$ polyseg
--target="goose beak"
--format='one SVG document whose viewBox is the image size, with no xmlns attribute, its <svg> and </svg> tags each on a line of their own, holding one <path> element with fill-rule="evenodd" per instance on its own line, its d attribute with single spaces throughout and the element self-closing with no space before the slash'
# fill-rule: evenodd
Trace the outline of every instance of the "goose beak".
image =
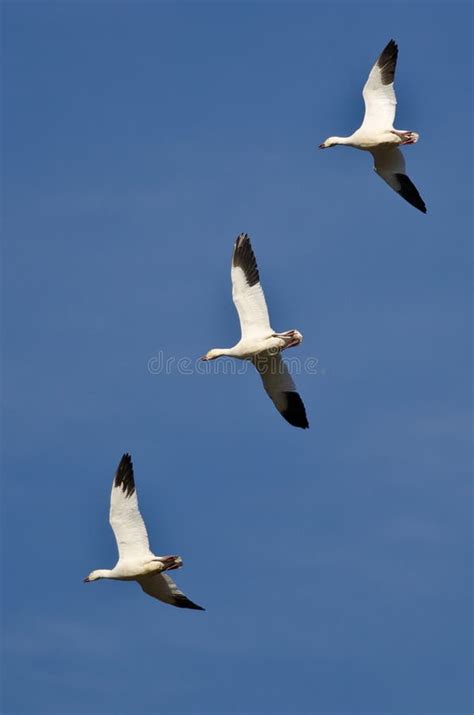
<svg viewBox="0 0 474 715">
<path fill-rule="evenodd" d="M 83 580 L 83 583 L 87 583 L 91 581 L 90 580 L 89 577 L 85 577 Z"/>
<path fill-rule="evenodd" d="M 208 359 L 206 355 L 204 355 L 200 357 L 200 360 L 203 361 L 208 361 Z"/>
<path fill-rule="evenodd" d="M 321 149 L 327 148 L 326 147 L 324 143 L 323 143 L 321 143 L 318 148 Z"/>
</svg>

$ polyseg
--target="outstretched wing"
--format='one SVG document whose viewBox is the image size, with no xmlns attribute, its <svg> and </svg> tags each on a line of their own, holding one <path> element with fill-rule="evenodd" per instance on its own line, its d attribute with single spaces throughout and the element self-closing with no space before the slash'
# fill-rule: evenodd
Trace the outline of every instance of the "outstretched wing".
<svg viewBox="0 0 474 715">
<path fill-rule="evenodd" d="M 363 90 L 363 96 L 365 104 L 365 115 L 361 128 L 369 130 L 391 129 L 395 118 L 396 106 L 396 97 L 394 87 L 394 78 L 398 52 L 398 47 L 394 40 L 390 40 L 373 66 Z"/>
<path fill-rule="evenodd" d="M 268 353 L 263 353 L 256 356 L 253 361 L 262 379 L 264 388 L 277 409 L 287 422 L 294 426 L 305 429 L 309 427 L 305 409 L 303 402 L 296 389 L 295 385 L 286 365 L 279 353 L 272 355 Z"/>
<path fill-rule="evenodd" d="M 393 189 L 403 198 L 409 203 L 423 213 L 427 212 L 426 206 L 417 189 L 410 179 L 406 174 L 405 160 L 403 154 L 397 147 L 389 146 L 382 146 L 371 150 L 374 160 L 374 168 L 377 174 Z"/>
<path fill-rule="evenodd" d="M 205 609 L 189 600 L 177 587 L 173 580 L 166 574 L 155 573 L 144 576 L 141 576 L 136 579 L 145 593 L 166 603 L 181 608 L 185 608 L 199 610 L 205 610 Z"/>
<path fill-rule="evenodd" d="M 247 234 L 240 234 L 236 240 L 233 254 L 231 271 L 232 289 L 232 297 L 238 313 L 241 327 L 242 339 L 265 337 L 271 332 L 268 310 L 262 288 L 260 284 L 259 273 L 256 261 L 249 238 Z"/>
<path fill-rule="evenodd" d="M 109 521 L 114 533 L 117 543 L 120 559 L 137 558 L 151 556 L 146 528 L 139 510 L 134 478 L 132 461 L 129 454 L 124 454 L 119 464 L 113 482 L 111 494 Z"/>
</svg>

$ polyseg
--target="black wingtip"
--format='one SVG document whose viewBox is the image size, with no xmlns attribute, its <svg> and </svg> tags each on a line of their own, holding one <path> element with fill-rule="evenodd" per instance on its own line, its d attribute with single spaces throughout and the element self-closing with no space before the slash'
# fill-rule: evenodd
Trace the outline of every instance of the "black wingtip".
<svg viewBox="0 0 474 715">
<path fill-rule="evenodd" d="M 381 80 L 384 85 L 389 85 L 393 83 L 398 53 L 398 47 L 396 42 L 392 39 L 391 39 L 386 46 L 380 55 L 377 61 L 377 65 L 381 72 Z"/>
<path fill-rule="evenodd" d="M 416 187 L 407 175 L 399 173 L 395 174 L 401 188 L 397 193 L 409 203 L 420 211 L 425 214 L 427 213 L 427 208 Z"/>
<path fill-rule="evenodd" d="M 244 273 L 247 284 L 251 287 L 259 282 L 259 273 L 255 256 L 251 244 L 249 236 L 245 233 L 240 233 L 235 242 L 232 265 L 235 267 L 240 267 Z"/>
<path fill-rule="evenodd" d="M 287 406 L 285 410 L 281 411 L 282 417 L 293 426 L 305 429 L 309 429 L 309 423 L 307 419 L 306 411 L 302 400 L 298 393 L 294 392 L 284 392 L 287 400 Z"/>
<path fill-rule="evenodd" d="M 193 602 L 184 595 L 175 595 L 173 605 L 179 608 L 185 608 L 194 610 L 198 610 L 205 611 L 205 608 L 198 605 Z"/>
<path fill-rule="evenodd" d="M 250 243 L 250 238 L 248 234 L 246 233 L 240 233 L 237 237 L 235 241 L 235 247 L 236 249 L 240 247 L 245 243 Z"/>
<path fill-rule="evenodd" d="M 115 474 L 114 484 L 116 488 L 121 488 L 127 497 L 131 496 L 135 491 L 134 473 L 132 460 L 130 454 L 124 453 L 121 459 Z"/>
<path fill-rule="evenodd" d="M 386 61 L 391 58 L 396 60 L 398 53 L 398 46 L 396 41 L 392 38 L 391 38 L 381 53 L 379 59 L 383 59 Z"/>
</svg>

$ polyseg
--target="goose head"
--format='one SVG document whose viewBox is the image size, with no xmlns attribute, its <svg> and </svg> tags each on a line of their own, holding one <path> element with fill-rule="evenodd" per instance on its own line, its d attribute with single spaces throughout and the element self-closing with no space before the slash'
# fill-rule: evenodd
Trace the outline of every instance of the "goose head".
<svg viewBox="0 0 474 715">
<path fill-rule="evenodd" d="M 322 149 L 329 148 L 334 146 L 340 143 L 338 137 L 329 137 L 323 142 L 319 145 L 319 148 Z"/>
<path fill-rule="evenodd" d="M 201 358 L 202 361 L 210 361 L 215 359 L 221 356 L 222 355 L 222 351 L 218 349 L 211 349 L 204 355 Z"/>
</svg>

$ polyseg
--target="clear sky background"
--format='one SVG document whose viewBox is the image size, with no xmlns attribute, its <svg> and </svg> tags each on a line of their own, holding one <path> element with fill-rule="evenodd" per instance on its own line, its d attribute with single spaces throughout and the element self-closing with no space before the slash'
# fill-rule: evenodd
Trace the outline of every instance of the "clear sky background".
<svg viewBox="0 0 474 715">
<path fill-rule="evenodd" d="M 471 4 L 212 3 L 10 2 L 4 3 L 4 370 L 5 374 L 3 510 L 3 715 L 463 715 L 472 712 L 470 470 L 472 21 Z M 287 356 L 318 359 L 317 373 L 295 376 L 312 426 L 306 432 L 286 425 L 265 395 L 257 375 L 150 374 L 147 361 L 159 355 L 194 360 L 212 347 L 231 345 L 240 337 L 228 276 L 233 242 L 239 231 L 251 234 L 275 330 L 300 329 L 305 341 Z M 181 553 L 186 566 L 175 574 L 180 587 L 207 612 L 175 610 L 144 595 L 136 584 L 104 582 L 84 586 L 82 579 L 91 569 L 114 566 L 117 551 L 107 518 L 113 473 L 124 450 L 132 453 L 141 505 L 155 553 Z M 409 173 L 429 207 L 426 217 L 404 202 L 372 172 L 370 155 L 341 147 L 320 153 L 315 147 L 330 134 L 351 134 L 363 117 L 362 86 L 375 59 L 392 36 L 399 43 L 397 128 L 419 131 L 419 144 L 405 148 Z"/>
</svg>

